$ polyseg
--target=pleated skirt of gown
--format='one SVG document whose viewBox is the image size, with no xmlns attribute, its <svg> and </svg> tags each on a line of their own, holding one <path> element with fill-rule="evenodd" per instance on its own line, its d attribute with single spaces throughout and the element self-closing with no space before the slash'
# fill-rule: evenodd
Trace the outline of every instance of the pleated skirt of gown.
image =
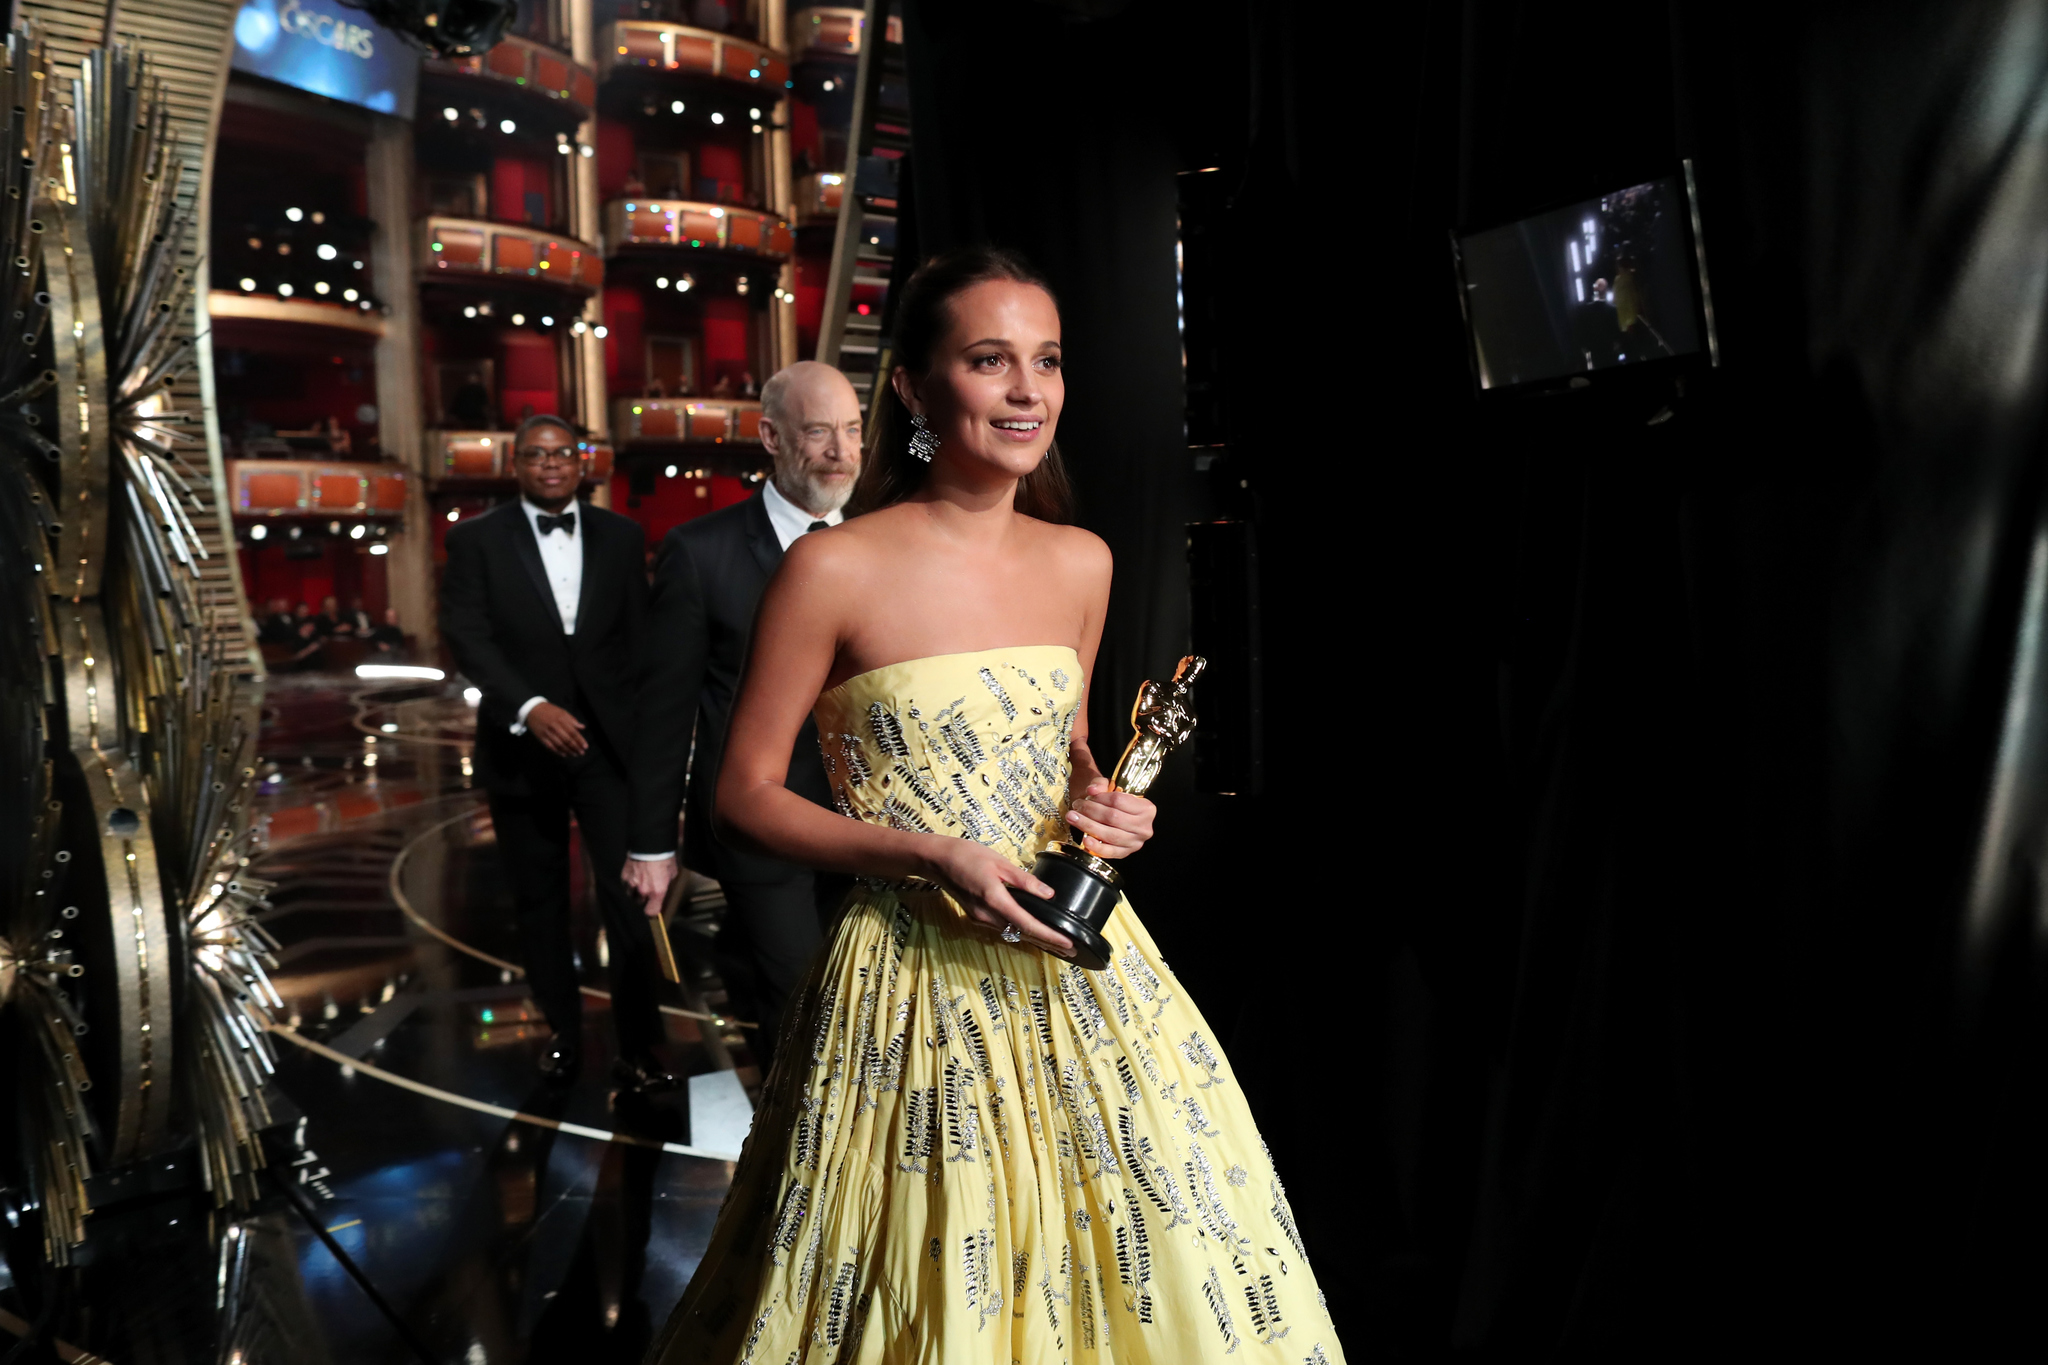
<svg viewBox="0 0 2048 1365">
<path fill-rule="evenodd" d="M 1344 1359 L 1282 1187 L 1220 1045 L 1126 902 L 1107 925 L 1114 961 L 1098 974 L 990 935 L 937 891 L 872 889 L 857 892 L 789 1017 L 773 1071 L 707 1253 L 651 1356 L 667 1365 L 1177 1365 L 1210 1360 L 1336 1365 Z"/>
</svg>

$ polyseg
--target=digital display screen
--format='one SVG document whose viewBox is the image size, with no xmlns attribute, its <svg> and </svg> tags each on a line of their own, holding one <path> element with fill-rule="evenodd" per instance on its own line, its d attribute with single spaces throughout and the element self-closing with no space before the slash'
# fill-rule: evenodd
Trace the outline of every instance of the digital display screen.
<svg viewBox="0 0 2048 1365">
<path fill-rule="evenodd" d="M 332 0 L 246 0 L 236 15 L 232 69 L 274 80 L 306 91 L 408 119 L 413 118 L 419 63 L 418 52 L 360 10 L 346 8 Z"/>
<path fill-rule="evenodd" d="M 1505 388 L 1701 352 L 1705 345 L 1696 260 L 1688 227 L 1691 206 L 1681 179 L 1675 176 L 1648 182 L 1458 239 L 1465 309 L 1481 389 Z"/>
</svg>

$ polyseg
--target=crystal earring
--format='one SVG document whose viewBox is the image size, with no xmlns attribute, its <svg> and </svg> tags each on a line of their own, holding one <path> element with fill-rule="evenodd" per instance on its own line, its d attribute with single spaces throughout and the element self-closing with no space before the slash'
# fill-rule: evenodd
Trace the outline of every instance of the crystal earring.
<svg viewBox="0 0 2048 1365">
<path fill-rule="evenodd" d="M 930 427 L 923 415 L 914 413 L 911 419 L 912 433 L 909 439 L 909 452 L 923 462 L 930 463 L 940 445 L 940 440 Z"/>
</svg>

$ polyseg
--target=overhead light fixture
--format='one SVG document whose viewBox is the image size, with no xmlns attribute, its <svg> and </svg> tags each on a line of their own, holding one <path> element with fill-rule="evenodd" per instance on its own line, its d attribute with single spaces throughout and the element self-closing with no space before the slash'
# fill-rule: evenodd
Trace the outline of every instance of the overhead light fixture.
<svg viewBox="0 0 2048 1365">
<path fill-rule="evenodd" d="M 543 316 L 540 320 L 543 327 L 550 327 L 554 325 L 554 319 L 550 316 Z"/>
<path fill-rule="evenodd" d="M 253 292 L 257 287 L 256 282 L 253 278 L 245 277 L 239 281 L 240 288 L 246 292 Z"/>
<path fill-rule="evenodd" d="M 676 465 L 667 465 L 664 471 L 666 477 L 671 478 L 677 477 L 679 471 Z"/>
<path fill-rule="evenodd" d="M 480 689 L 474 686 L 464 688 L 463 697 L 466 704 L 472 707 L 476 707 L 480 705 L 482 694 Z"/>
<path fill-rule="evenodd" d="M 452 107 L 445 107 L 442 112 L 444 119 L 451 122 L 456 121 L 459 116 L 458 111 Z"/>
<path fill-rule="evenodd" d="M 343 291 L 343 297 L 345 301 L 353 302 L 358 299 L 358 291 L 352 288 Z"/>
<path fill-rule="evenodd" d="M 711 122 L 715 125 L 721 125 L 724 121 L 724 115 L 720 112 L 713 112 L 711 115 Z"/>
<path fill-rule="evenodd" d="M 608 328 L 603 325 L 598 325 L 593 330 L 594 335 L 599 339 L 603 339 L 608 336 Z"/>
<path fill-rule="evenodd" d="M 594 156 L 594 147 L 590 144 L 579 144 L 578 148 L 580 155 L 587 158 Z"/>
<path fill-rule="evenodd" d="M 268 534 L 268 527 L 260 523 L 250 526 L 248 533 L 249 539 L 253 541 L 260 541 L 266 539 Z"/>
<path fill-rule="evenodd" d="M 524 314 L 520 313 L 514 313 L 511 317 L 511 322 L 516 326 L 523 326 L 525 322 Z"/>
<path fill-rule="evenodd" d="M 294 292 L 293 286 L 288 283 L 281 283 L 278 288 L 278 294 L 282 297 L 291 297 Z"/>
<path fill-rule="evenodd" d="M 315 292 L 324 296 L 330 292 L 331 286 L 325 281 L 317 281 L 314 286 Z"/>
<path fill-rule="evenodd" d="M 336 259 L 338 255 L 337 249 L 330 244 L 322 243 L 316 249 L 316 253 L 320 259 L 330 261 Z"/>
<path fill-rule="evenodd" d="M 387 543 L 380 541 L 371 544 L 368 548 L 368 552 L 374 556 L 381 556 L 389 554 L 390 548 Z"/>
<path fill-rule="evenodd" d="M 655 284 L 658 289 L 664 289 L 668 287 L 669 281 L 667 277 L 657 277 Z"/>
<path fill-rule="evenodd" d="M 295 223 L 301 221 L 304 216 L 302 210 L 296 207 L 288 207 L 285 211 L 285 215 L 288 220 Z"/>
<path fill-rule="evenodd" d="M 671 111 L 675 114 L 680 114 L 684 112 L 686 107 L 684 101 L 680 100 L 674 100 L 671 105 Z"/>
<path fill-rule="evenodd" d="M 458 522 L 460 515 L 459 509 L 451 508 L 446 514 L 446 520 L 451 523 Z"/>
<path fill-rule="evenodd" d="M 509 135 L 515 133 L 517 125 L 515 121 L 508 118 L 500 121 L 499 126 L 502 133 Z"/>
<path fill-rule="evenodd" d="M 464 317 L 474 319 L 478 314 L 475 306 L 466 306 L 464 310 Z"/>
</svg>

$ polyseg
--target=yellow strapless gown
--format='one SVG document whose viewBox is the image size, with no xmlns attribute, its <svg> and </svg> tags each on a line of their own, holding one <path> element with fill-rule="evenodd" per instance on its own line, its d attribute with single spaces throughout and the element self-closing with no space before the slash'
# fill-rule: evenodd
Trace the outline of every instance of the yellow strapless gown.
<svg viewBox="0 0 2048 1365">
<path fill-rule="evenodd" d="M 990 934 L 940 891 L 872 886 L 856 891 L 794 1010 L 707 1253 L 652 1354 L 666 1365 L 1183 1365 L 1212 1360 L 1332 1365 L 1344 1360 L 1283 1190 L 1216 1038 L 1125 901 L 1107 923 L 1113 964 L 1097 974 Z M 1083 683 L 1073 649 L 1036 645 L 920 659 L 859 675 L 820 697 L 814 716 L 841 812 L 870 822 L 973 838 L 1023 863 L 1064 831 L 1069 738 Z"/>
</svg>

